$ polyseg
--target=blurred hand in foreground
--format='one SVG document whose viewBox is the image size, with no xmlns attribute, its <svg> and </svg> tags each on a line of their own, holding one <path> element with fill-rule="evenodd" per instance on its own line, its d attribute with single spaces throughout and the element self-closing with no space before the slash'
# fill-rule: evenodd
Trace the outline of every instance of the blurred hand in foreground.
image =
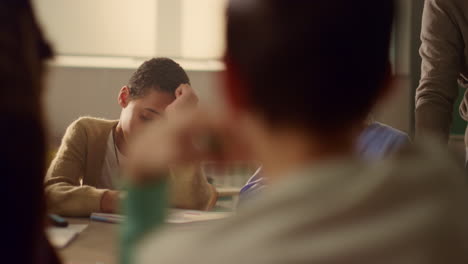
<svg viewBox="0 0 468 264">
<path fill-rule="evenodd" d="M 247 160 L 250 158 L 247 144 L 245 138 L 240 130 L 234 127 L 233 122 L 226 122 L 231 119 L 212 115 L 205 112 L 191 110 L 187 108 L 180 108 L 176 111 L 171 113 L 171 117 L 161 122 L 149 125 L 139 136 L 132 141 L 129 147 L 127 168 L 127 172 L 132 183 L 142 183 L 153 180 L 157 180 L 166 175 L 167 169 L 176 166 L 196 163 L 207 160 L 214 161 Z"/>
</svg>

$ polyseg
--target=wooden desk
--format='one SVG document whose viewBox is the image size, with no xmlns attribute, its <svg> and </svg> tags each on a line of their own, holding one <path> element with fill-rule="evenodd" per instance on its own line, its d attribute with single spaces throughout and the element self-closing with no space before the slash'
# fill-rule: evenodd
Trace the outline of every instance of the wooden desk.
<svg viewBox="0 0 468 264">
<path fill-rule="evenodd" d="M 58 250 L 59 254 L 62 258 L 64 264 L 116 264 L 118 259 L 119 251 L 118 252 L 119 234 L 119 225 L 92 221 L 86 218 L 69 218 L 68 221 L 72 224 L 88 224 L 88 227 L 71 242 L 66 248 Z"/>
<path fill-rule="evenodd" d="M 98 222 L 83 218 L 67 218 L 70 224 L 88 224 L 87 228 L 74 239 L 66 248 L 57 250 L 62 258 L 64 264 L 117 264 L 119 256 L 119 231 L 120 225 L 116 224 Z M 211 220 L 211 221 L 187 223 L 181 224 L 167 224 L 165 228 L 169 228 L 172 233 L 185 232 L 190 229 L 199 228 L 208 228 L 212 222 L 218 220 Z"/>
<path fill-rule="evenodd" d="M 64 264 L 117 264 L 119 256 L 119 233 L 120 225 L 116 224 L 107 223 L 92 221 L 88 218 L 66 218 L 70 224 L 88 224 L 87 228 L 74 239 L 66 248 L 57 250 L 62 258 Z M 218 200 L 217 207 L 220 211 L 231 211 L 240 189 L 238 188 L 226 188 L 221 190 L 220 198 L 227 198 L 231 197 L 232 199 L 223 200 L 223 199 Z M 167 224 L 165 228 L 170 228 L 171 232 L 183 232 L 188 229 L 210 227 L 211 220 L 206 222 L 201 222 L 181 224 Z"/>
</svg>

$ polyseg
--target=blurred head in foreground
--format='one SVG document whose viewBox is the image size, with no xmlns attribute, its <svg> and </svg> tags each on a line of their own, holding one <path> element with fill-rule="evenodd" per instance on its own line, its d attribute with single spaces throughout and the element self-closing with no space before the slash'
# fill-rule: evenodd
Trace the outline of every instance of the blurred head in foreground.
<svg viewBox="0 0 468 264">
<path fill-rule="evenodd" d="M 2 113 L 1 119 L 2 127 L 0 136 L 3 140 L 1 150 L 0 163 L 5 191 L 2 191 L 3 211 L 8 213 L 9 217 L 3 217 L 3 226 L 7 227 L 3 236 L 4 241 L 10 246 L 3 258 L 12 259 L 16 263 L 54 263 L 55 258 L 46 241 L 44 233 L 44 205 L 43 184 L 45 169 L 45 156 L 46 146 L 44 136 L 42 109 L 42 79 L 45 68 L 45 60 L 52 56 L 52 51 L 45 39 L 36 20 L 30 1 L 24 0 L 6 0 L 0 2 L 0 80 L 2 84 L 2 102 L 0 106 Z"/>
<path fill-rule="evenodd" d="M 227 51 L 225 61 L 227 66 L 226 89 L 227 98 L 232 111 L 255 122 L 259 136 L 256 140 L 260 156 L 270 155 L 273 151 L 263 146 L 270 145 L 287 153 L 288 147 L 284 148 L 275 143 L 272 136 L 287 137 L 295 137 L 306 140 L 310 145 L 303 147 L 316 152 L 308 154 L 334 154 L 352 151 L 353 143 L 361 125 L 375 104 L 387 91 L 390 78 L 389 50 L 394 10 L 393 0 L 374 1 L 370 0 L 354 1 L 342 0 L 328 1 L 232 0 L 228 8 Z"/>
</svg>

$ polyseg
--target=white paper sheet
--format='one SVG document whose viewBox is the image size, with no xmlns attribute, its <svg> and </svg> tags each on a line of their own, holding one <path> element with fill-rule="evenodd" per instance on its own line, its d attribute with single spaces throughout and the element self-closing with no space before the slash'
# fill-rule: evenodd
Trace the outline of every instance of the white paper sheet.
<svg viewBox="0 0 468 264">
<path fill-rule="evenodd" d="M 49 240 L 54 247 L 61 249 L 61 248 L 65 248 L 75 237 L 85 229 L 88 225 L 84 224 L 70 224 L 70 225 L 64 228 L 60 227 L 48 227 L 46 230 Z"/>
<path fill-rule="evenodd" d="M 215 212 L 191 210 L 173 209 L 169 209 L 167 217 L 165 221 L 166 223 L 177 224 L 206 221 L 223 219 L 232 215 L 232 212 Z M 95 213 L 91 214 L 91 220 L 112 223 L 122 223 L 126 220 L 124 215 L 111 214 Z"/>
<path fill-rule="evenodd" d="M 166 221 L 166 223 L 178 224 L 183 223 L 197 222 L 215 220 L 223 219 L 232 215 L 232 212 L 211 212 L 191 210 L 170 209 Z"/>
</svg>

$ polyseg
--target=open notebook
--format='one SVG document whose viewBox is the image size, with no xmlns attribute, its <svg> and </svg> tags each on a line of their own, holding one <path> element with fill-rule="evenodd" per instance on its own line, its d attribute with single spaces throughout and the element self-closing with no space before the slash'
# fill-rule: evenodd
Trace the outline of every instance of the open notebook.
<svg viewBox="0 0 468 264">
<path fill-rule="evenodd" d="M 205 221 L 216 220 L 225 218 L 231 216 L 233 212 L 212 212 L 192 210 L 173 209 L 169 209 L 168 215 L 166 219 L 166 223 L 176 224 Z M 90 218 L 92 220 L 113 223 L 122 223 L 125 219 L 124 215 L 113 214 L 93 213 Z"/>
</svg>

